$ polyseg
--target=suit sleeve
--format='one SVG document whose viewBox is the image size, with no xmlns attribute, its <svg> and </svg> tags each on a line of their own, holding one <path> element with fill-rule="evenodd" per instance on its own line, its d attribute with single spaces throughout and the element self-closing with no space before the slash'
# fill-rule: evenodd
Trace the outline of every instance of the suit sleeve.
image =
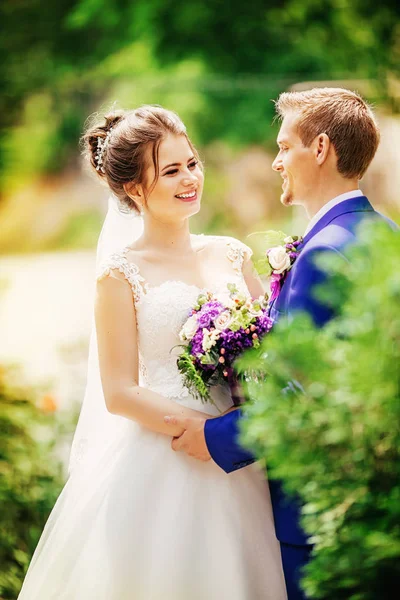
<svg viewBox="0 0 400 600">
<path fill-rule="evenodd" d="M 239 445 L 238 439 L 239 431 L 239 421 L 243 417 L 240 408 L 223 416 L 207 420 L 205 426 L 205 438 L 208 449 L 213 460 L 227 473 L 231 472 L 246 466 L 254 462 L 256 458 L 247 450 Z"/>
</svg>

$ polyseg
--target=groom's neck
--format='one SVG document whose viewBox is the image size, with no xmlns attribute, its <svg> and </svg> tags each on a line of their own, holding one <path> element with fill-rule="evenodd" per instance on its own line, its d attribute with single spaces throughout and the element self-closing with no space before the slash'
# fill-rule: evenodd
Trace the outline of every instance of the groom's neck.
<svg viewBox="0 0 400 600">
<path fill-rule="evenodd" d="M 319 189 L 315 189 L 303 203 L 309 218 L 311 218 L 326 204 L 333 199 L 342 194 L 357 190 L 359 182 L 358 179 L 345 179 L 341 177 L 339 179 L 333 180 L 328 183 L 319 185 Z"/>
</svg>

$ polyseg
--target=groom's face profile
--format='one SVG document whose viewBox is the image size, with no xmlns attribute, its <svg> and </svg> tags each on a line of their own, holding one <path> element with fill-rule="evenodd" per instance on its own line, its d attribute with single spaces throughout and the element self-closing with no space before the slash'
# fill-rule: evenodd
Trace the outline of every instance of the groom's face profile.
<svg viewBox="0 0 400 600">
<path fill-rule="evenodd" d="M 279 172 L 283 180 L 281 199 L 281 203 L 286 206 L 294 204 L 302 204 L 309 196 L 312 189 L 316 166 L 315 160 L 314 143 L 307 147 L 304 146 L 298 132 L 297 124 L 299 117 L 298 113 L 293 111 L 286 114 L 283 120 L 277 139 L 279 151 L 271 167 L 276 171 Z"/>
</svg>

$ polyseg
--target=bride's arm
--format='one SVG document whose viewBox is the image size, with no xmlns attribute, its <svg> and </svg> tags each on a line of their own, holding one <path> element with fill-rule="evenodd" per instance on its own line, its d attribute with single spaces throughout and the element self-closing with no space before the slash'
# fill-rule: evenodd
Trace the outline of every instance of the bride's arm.
<svg viewBox="0 0 400 600">
<path fill-rule="evenodd" d="M 265 290 L 262 283 L 260 278 L 258 275 L 251 258 L 249 258 L 244 260 L 242 270 L 245 281 L 250 293 L 253 298 L 257 298 L 261 295 L 265 295 Z"/>
<path fill-rule="evenodd" d="M 134 420 L 150 430 L 168 435 L 179 436 L 183 431 L 180 426 L 175 426 L 176 431 L 164 422 L 164 415 L 188 417 L 207 417 L 204 413 L 189 409 L 159 394 L 138 385 L 138 350 L 136 314 L 131 287 L 125 279 L 119 277 L 120 273 L 116 272 L 112 277 L 107 276 L 97 282 L 96 292 L 95 315 L 101 379 L 106 405 L 109 412 Z"/>
<path fill-rule="evenodd" d="M 265 294 L 265 291 L 261 281 L 256 271 L 253 263 L 250 257 L 245 257 L 242 268 L 243 275 L 248 289 L 252 298 L 257 298 L 260 296 Z M 222 416 L 238 409 L 240 407 L 235 405 L 224 412 L 221 416 Z M 237 384 L 237 392 L 238 396 L 241 396 L 241 392 L 239 384 Z"/>
</svg>

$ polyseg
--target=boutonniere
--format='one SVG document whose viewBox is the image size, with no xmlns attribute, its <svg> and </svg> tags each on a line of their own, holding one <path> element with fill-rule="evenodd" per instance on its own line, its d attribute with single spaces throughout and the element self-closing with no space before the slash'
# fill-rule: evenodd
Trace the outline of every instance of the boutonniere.
<svg viewBox="0 0 400 600">
<path fill-rule="evenodd" d="M 303 238 L 299 236 L 287 236 L 284 232 L 280 231 L 269 230 L 263 234 L 264 238 L 264 248 L 265 256 L 257 262 L 257 266 L 259 273 L 269 278 L 270 293 L 269 294 L 269 303 L 273 302 L 278 296 L 281 290 L 282 286 L 300 251 L 298 246 L 303 242 Z"/>
</svg>

